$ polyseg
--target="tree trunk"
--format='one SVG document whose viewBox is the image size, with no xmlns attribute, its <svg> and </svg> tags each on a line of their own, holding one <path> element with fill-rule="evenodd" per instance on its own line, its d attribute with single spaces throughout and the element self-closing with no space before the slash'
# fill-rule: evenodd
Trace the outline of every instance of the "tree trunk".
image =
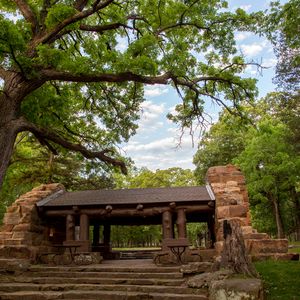
<svg viewBox="0 0 300 300">
<path fill-rule="evenodd" d="M 296 229 L 295 227 L 296 239 L 298 241 L 300 241 L 300 198 L 300 193 L 296 191 L 295 187 L 294 186 L 291 190 L 291 197 L 294 204 L 295 211 L 294 213 L 295 217 L 295 221 Z"/>
<path fill-rule="evenodd" d="M 18 131 L 17 120 L 17 116 L 18 110 L 16 106 L 12 100 L 8 96 L 3 93 L 0 97 L 0 187 L 1 189 L 6 172 L 10 162 L 11 157 L 13 152 L 14 144 Z"/>
<path fill-rule="evenodd" d="M 271 196 L 272 203 L 273 203 L 275 219 L 276 220 L 277 234 L 277 238 L 284 238 L 285 236 L 283 228 L 283 224 L 279 207 L 278 200 L 273 196 Z"/>
<path fill-rule="evenodd" d="M 223 225 L 224 245 L 221 254 L 220 260 L 216 262 L 213 268 L 215 269 L 220 269 L 224 268 L 233 271 L 234 273 L 247 275 L 253 277 L 259 277 L 255 269 L 255 268 L 246 252 L 246 249 L 242 232 L 241 227 L 238 221 L 233 219 L 234 220 L 224 220 Z"/>
<path fill-rule="evenodd" d="M 0 189 L 2 185 L 4 178 L 5 175 L 13 152 L 14 143 L 16 138 L 17 133 L 14 127 L 10 128 L 9 126 L 1 126 L 0 129 Z"/>
</svg>

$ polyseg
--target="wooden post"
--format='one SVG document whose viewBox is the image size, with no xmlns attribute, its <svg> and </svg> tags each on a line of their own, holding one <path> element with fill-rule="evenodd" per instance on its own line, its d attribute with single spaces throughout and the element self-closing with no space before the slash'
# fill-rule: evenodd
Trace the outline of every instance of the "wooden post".
<svg viewBox="0 0 300 300">
<path fill-rule="evenodd" d="M 210 248 L 213 248 L 214 246 L 215 241 L 216 243 L 215 228 L 215 222 L 213 216 L 209 217 L 207 224 L 209 233 L 209 235 L 211 243 Z"/>
<path fill-rule="evenodd" d="M 163 239 L 172 238 L 173 238 L 173 230 L 172 217 L 172 213 L 169 211 L 164 211 L 162 214 L 162 223 L 163 235 Z"/>
<path fill-rule="evenodd" d="M 106 247 L 110 246 L 110 239 L 111 229 L 110 224 L 104 224 L 103 229 L 103 240 L 104 246 L 108 246 Z"/>
<path fill-rule="evenodd" d="M 185 238 L 187 237 L 186 228 L 186 218 L 185 209 L 183 208 L 177 210 L 177 220 L 176 222 L 177 226 L 178 238 Z"/>
<path fill-rule="evenodd" d="M 72 215 L 67 215 L 66 220 L 66 241 L 73 241 L 75 238 L 75 225 L 74 216 Z"/>
<path fill-rule="evenodd" d="M 100 232 L 99 233 L 100 228 L 99 224 L 95 224 L 93 228 L 93 245 L 96 246 L 99 244 Z"/>
<path fill-rule="evenodd" d="M 84 214 L 81 214 L 80 217 L 80 239 L 81 241 L 85 241 L 89 240 L 89 220 L 88 215 Z"/>
</svg>

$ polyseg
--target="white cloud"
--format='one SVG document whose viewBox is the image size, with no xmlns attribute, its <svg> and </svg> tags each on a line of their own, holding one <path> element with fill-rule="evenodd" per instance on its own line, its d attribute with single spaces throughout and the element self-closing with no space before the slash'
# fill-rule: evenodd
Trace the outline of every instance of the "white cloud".
<svg viewBox="0 0 300 300">
<path fill-rule="evenodd" d="M 249 32 L 237 32 L 235 35 L 236 42 L 237 41 L 242 41 L 250 37 L 251 35 L 251 33 Z"/>
<path fill-rule="evenodd" d="M 270 68 L 271 67 L 275 67 L 277 63 L 277 59 L 275 58 L 270 58 L 263 60 L 262 65 L 264 67 Z"/>
<path fill-rule="evenodd" d="M 148 101 L 144 101 L 141 105 L 140 119 L 138 122 L 138 133 L 143 133 L 146 131 L 148 132 L 156 130 L 159 128 L 163 127 L 164 123 L 163 124 L 162 119 L 166 117 L 164 116 L 165 110 L 165 105 L 164 103 L 156 104 L 151 101 L 147 100 Z"/>
<path fill-rule="evenodd" d="M 249 11 L 252 6 L 253 5 L 249 4 L 247 5 L 241 5 L 240 8 L 246 11 Z"/>
<path fill-rule="evenodd" d="M 264 49 L 263 45 L 256 43 L 252 43 L 254 44 L 245 44 L 241 45 L 241 49 L 243 54 L 247 56 L 253 56 L 251 57 L 258 55 Z"/>
<path fill-rule="evenodd" d="M 155 85 L 153 86 L 146 86 L 145 91 L 145 96 L 148 97 L 155 97 L 159 96 L 168 92 L 168 88 L 164 86 L 161 86 Z"/>
<path fill-rule="evenodd" d="M 191 146 L 192 144 L 191 139 L 186 137 L 183 138 L 179 147 L 177 147 L 179 141 L 172 137 L 166 137 L 168 138 L 163 138 L 152 141 L 150 143 L 144 144 L 142 142 L 138 144 L 129 142 L 123 149 L 135 162 L 138 167 L 148 166 L 146 167 L 153 170 L 160 169 L 165 169 L 176 166 L 183 168 L 194 168 L 194 165 L 192 164 L 193 156 L 196 150 L 196 149 Z"/>
</svg>

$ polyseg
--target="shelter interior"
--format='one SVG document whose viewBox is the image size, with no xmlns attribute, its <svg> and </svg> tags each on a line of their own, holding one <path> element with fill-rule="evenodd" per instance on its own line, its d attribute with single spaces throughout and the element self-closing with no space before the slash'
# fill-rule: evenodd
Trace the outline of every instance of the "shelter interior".
<svg viewBox="0 0 300 300">
<path fill-rule="evenodd" d="M 122 226 L 143 225 L 161 225 L 162 232 L 161 249 L 167 250 L 168 242 L 174 240 L 187 241 L 187 223 L 198 222 L 206 222 L 212 246 L 215 239 L 214 220 L 214 196 L 209 186 L 198 186 L 196 187 L 183 187 L 117 190 L 106 190 L 71 192 L 60 191 L 44 199 L 37 203 L 40 215 L 49 229 L 49 240 L 55 245 L 77 245 L 80 252 L 98 251 L 105 258 L 113 258 L 118 257 L 111 247 L 111 226 L 116 225 Z"/>
</svg>

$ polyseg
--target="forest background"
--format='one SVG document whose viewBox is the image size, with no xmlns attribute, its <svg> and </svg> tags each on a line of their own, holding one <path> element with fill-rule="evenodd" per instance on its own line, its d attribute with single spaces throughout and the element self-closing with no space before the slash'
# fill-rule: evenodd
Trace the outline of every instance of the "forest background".
<svg viewBox="0 0 300 300">
<path fill-rule="evenodd" d="M 0 220 L 9 205 L 19 196 L 42 183 L 60 182 L 70 191 L 107 188 L 134 188 L 188 186 L 205 183 L 205 173 L 209 167 L 231 163 L 238 165 L 246 176 L 254 228 L 274 236 L 300 240 L 300 125 L 299 84 L 300 66 L 299 1 L 273 2 L 267 11 L 250 13 L 238 8 L 234 13 L 226 11 L 227 1 L 126 1 L 52 1 L 30 1 L 17 0 L 0 2 L 0 73 L 1 79 L 0 114 L 0 151 L 1 165 Z M 204 131 L 198 141 L 198 150 L 194 157 L 195 171 L 175 167 L 163 170 L 152 171 L 146 168 L 135 168 L 133 160 L 121 156 L 117 148 L 135 134 L 144 91 L 143 85 L 157 83 L 174 86 L 183 101 L 168 118 L 184 129 L 201 124 Z M 263 35 L 271 41 L 278 60 L 274 80 L 278 89 L 259 100 L 254 79 L 242 77 L 247 65 L 261 67 L 258 63 L 248 62 L 236 52 L 234 34 L 236 30 Z M 135 229 L 126 228 L 123 233 L 114 233 L 135 244 L 141 244 L 149 233 L 153 241 L 160 239 L 160 229 L 145 226 Z M 214 101 L 223 107 L 216 122 L 209 124 L 204 108 L 206 101 Z M 190 236 L 195 240 L 206 227 L 196 224 L 189 227 Z M 126 49 L 121 50 L 116 47 L 124 38 L 127 42 Z"/>
</svg>

